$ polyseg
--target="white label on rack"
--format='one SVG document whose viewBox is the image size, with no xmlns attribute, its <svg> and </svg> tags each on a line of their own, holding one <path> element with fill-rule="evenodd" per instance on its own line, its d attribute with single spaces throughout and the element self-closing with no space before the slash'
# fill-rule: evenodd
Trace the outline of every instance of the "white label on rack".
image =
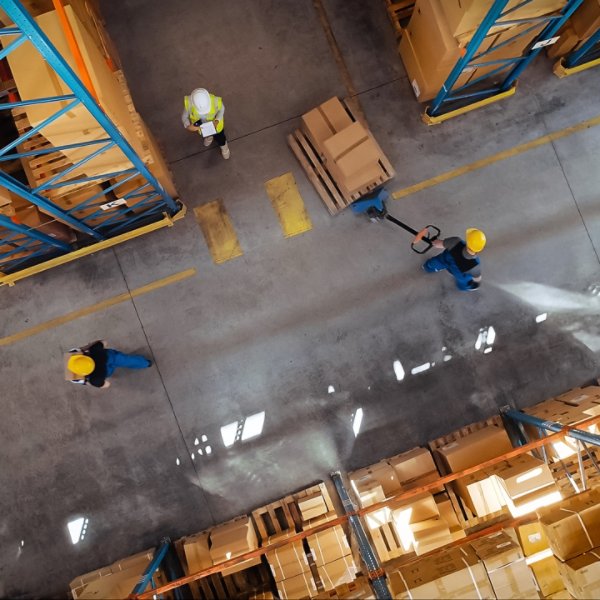
<svg viewBox="0 0 600 600">
<path fill-rule="evenodd" d="M 560 36 L 557 36 L 546 40 L 542 40 L 538 42 L 534 45 L 532 49 L 534 50 L 555 44 L 558 40 Z"/>
<path fill-rule="evenodd" d="M 412 83 L 413 90 L 418 99 L 419 95 L 420 97 L 420 88 L 416 80 L 413 80 Z"/>
<path fill-rule="evenodd" d="M 120 205 L 126 204 L 126 200 L 122 198 L 120 198 L 102 205 L 99 207 L 104 211 L 105 211 Z"/>
</svg>

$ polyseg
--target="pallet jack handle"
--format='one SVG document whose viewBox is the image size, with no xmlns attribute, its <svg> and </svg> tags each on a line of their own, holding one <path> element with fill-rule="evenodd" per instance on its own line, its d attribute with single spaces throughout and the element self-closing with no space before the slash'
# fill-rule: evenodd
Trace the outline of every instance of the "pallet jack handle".
<svg viewBox="0 0 600 600">
<path fill-rule="evenodd" d="M 438 239 L 441 233 L 440 229 L 436 226 L 432 225 L 428 225 L 419 231 L 414 229 L 391 215 L 387 214 L 386 213 L 385 218 L 415 236 L 413 241 L 411 244 L 411 249 L 418 254 L 424 254 L 433 247 L 433 242 Z M 420 245 L 423 241 L 425 245 Z"/>
</svg>

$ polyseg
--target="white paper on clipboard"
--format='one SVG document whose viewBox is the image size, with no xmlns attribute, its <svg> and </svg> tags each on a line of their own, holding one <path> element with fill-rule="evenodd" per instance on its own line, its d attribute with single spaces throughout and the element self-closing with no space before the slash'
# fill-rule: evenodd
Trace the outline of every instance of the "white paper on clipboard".
<svg viewBox="0 0 600 600">
<path fill-rule="evenodd" d="M 213 121 L 209 121 L 201 124 L 200 127 L 203 137 L 208 137 L 213 135 L 217 133 L 216 130 L 215 126 Z"/>
</svg>

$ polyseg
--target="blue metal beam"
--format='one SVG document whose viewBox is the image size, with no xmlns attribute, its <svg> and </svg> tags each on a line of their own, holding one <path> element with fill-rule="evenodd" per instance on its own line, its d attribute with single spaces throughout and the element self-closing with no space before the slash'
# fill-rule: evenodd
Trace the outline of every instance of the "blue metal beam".
<svg viewBox="0 0 600 600">
<path fill-rule="evenodd" d="M 521 412 L 513 409 L 510 409 L 503 412 L 503 415 L 517 421 L 535 426 L 535 427 L 554 432 L 558 432 L 564 430 L 565 426 L 557 422 L 545 420 L 538 417 Z M 600 446 L 600 435 L 593 434 L 589 432 L 577 429 L 570 429 L 568 435 L 573 438 L 593 445 Z"/>
<path fill-rule="evenodd" d="M 4 103 L 0 104 L 0 110 L 5 110 L 27 106 L 41 104 L 45 104 L 53 102 L 58 102 L 63 101 L 72 100 L 76 98 L 72 93 L 67 95 L 55 96 L 33 99 L 23 101 L 23 100 L 16 102 Z"/>
<path fill-rule="evenodd" d="M 348 518 L 350 524 L 357 538 L 360 554 L 368 569 L 371 583 L 375 592 L 376 598 L 380 600 L 391 600 L 392 596 L 387 585 L 387 582 L 378 560 L 370 544 L 360 518 L 356 514 L 356 508 L 349 496 L 342 479 L 340 471 L 331 473 L 331 477 L 335 486 Z"/>
<path fill-rule="evenodd" d="M 539 41 L 551 39 L 566 22 L 577 9 L 582 4 L 583 0 L 569 0 L 566 6 L 562 9 L 560 18 L 553 19 L 542 32 L 538 38 Z M 541 51 L 543 47 L 538 47 L 537 49 L 531 50 L 524 60 L 514 67 L 512 71 L 507 76 L 505 80 L 500 88 L 500 92 L 504 92 L 510 89 L 513 84 L 527 67 L 537 56 Z"/>
<path fill-rule="evenodd" d="M 56 239 L 41 232 L 19 224 L 15 223 L 9 218 L 4 215 L 0 215 L 0 226 L 17 233 L 23 234 L 29 238 L 32 238 L 50 246 L 68 252 L 73 249 L 70 245 L 62 241 Z"/>
<path fill-rule="evenodd" d="M 150 171 L 128 142 L 100 107 L 67 63 L 54 47 L 48 38 L 34 21 L 30 17 L 22 5 L 16 0 L 2 0 L 2 7 L 12 20 L 33 43 L 36 48 L 57 74 L 68 86 L 115 143 L 134 166 L 158 191 L 169 208 L 173 212 L 178 211 L 178 206 Z"/>
<path fill-rule="evenodd" d="M 586 55 L 593 49 L 595 45 L 600 43 L 600 29 L 599 29 L 583 43 L 581 47 L 571 53 L 564 61 L 564 66 L 567 68 L 572 68 L 577 66 L 581 63 L 585 62 Z"/>
<path fill-rule="evenodd" d="M 11 52 L 23 44 L 27 39 L 24 35 L 20 35 L 19 37 L 10 43 L 4 48 L 0 52 L 0 59 L 4 58 Z"/>
<path fill-rule="evenodd" d="M 134 588 L 131 595 L 137 595 L 143 593 L 150 583 L 155 572 L 160 566 L 168 551 L 170 543 L 169 539 L 163 539 L 158 547 L 155 551 L 153 558 L 148 565 L 143 574 L 140 581 Z"/>
<path fill-rule="evenodd" d="M 3 161 L 13 160 L 25 157 L 34 156 L 40 156 L 57 152 L 64 150 L 76 149 L 81 147 L 101 144 L 112 141 L 109 138 L 103 138 L 103 139 L 71 144 L 68 144 L 60 146 L 53 146 L 48 148 L 44 148 L 12 154 L 0 156 L 0 162 Z"/>
</svg>

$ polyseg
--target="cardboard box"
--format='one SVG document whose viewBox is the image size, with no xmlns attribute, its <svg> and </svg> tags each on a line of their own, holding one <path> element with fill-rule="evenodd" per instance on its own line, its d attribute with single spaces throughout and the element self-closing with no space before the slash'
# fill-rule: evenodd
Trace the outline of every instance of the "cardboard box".
<svg viewBox="0 0 600 600">
<path fill-rule="evenodd" d="M 379 482 L 370 479 L 364 480 L 352 481 L 352 484 L 359 498 L 361 506 L 364 508 L 380 502 L 384 502 L 386 498 L 382 487 Z"/>
<path fill-rule="evenodd" d="M 565 586 L 558 569 L 557 561 L 554 556 L 546 556 L 539 560 L 535 560 L 529 563 L 529 567 L 533 573 L 541 593 L 545 597 L 563 590 Z M 530 558 L 535 559 L 535 555 Z"/>
<path fill-rule="evenodd" d="M 443 498 L 435 497 L 435 500 L 439 511 L 440 517 L 445 520 L 448 525 L 451 532 L 453 532 L 462 529 L 458 519 L 451 502 L 447 497 Z"/>
<path fill-rule="evenodd" d="M 324 498 L 320 492 L 317 492 L 308 496 L 304 497 L 297 502 L 303 521 L 307 521 L 328 513 L 328 508 Z"/>
<path fill-rule="evenodd" d="M 318 600 L 375 600 L 375 596 L 373 591 L 365 577 L 360 576 L 350 583 L 345 583 L 338 586 L 334 589 L 329 591 L 320 593 L 314 597 Z"/>
<path fill-rule="evenodd" d="M 542 528 L 541 523 L 537 522 L 521 525 L 517 529 L 517 535 L 525 556 L 528 557 L 549 548 L 548 540 Z"/>
<path fill-rule="evenodd" d="M 410 526 L 414 541 L 413 543 L 416 554 L 421 555 L 443 546 L 451 542 L 452 538 L 450 530 L 447 523 L 442 519 L 429 519 L 429 520 L 416 523 Z"/>
<path fill-rule="evenodd" d="M 280 598 L 288 598 L 301 599 L 311 597 L 316 595 L 317 589 L 315 582 L 310 572 L 306 572 L 291 578 L 280 581 L 276 583 Z"/>
<path fill-rule="evenodd" d="M 352 119 L 342 103 L 337 97 L 333 97 L 302 116 L 302 129 L 317 151 L 322 155 L 323 142 L 352 124 Z"/>
<path fill-rule="evenodd" d="M 220 563 L 258 548 L 258 538 L 253 524 L 249 516 L 243 516 L 223 525 L 217 526 L 210 533 L 210 556 L 215 564 Z M 222 573 L 228 575 L 243 570 L 260 563 L 260 556 L 255 559 L 250 559 L 227 569 Z"/>
<path fill-rule="evenodd" d="M 307 541 L 317 566 L 334 561 L 351 553 L 351 550 L 345 533 L 342 527 L 338 525 L 327 530 L 307 537 Z"/>
<path fill-rule="evenodd" d="M 461 478 L 454 483 L 454 488 L 457 494 L 473 514 L 480 517 L 502 510 L 507 505 L 500 489 L 500 485 L 491 473 L 494 470 L 486 470 L 475 473 L 465 477 Z"/>
<path fill-rule="evenodd" d="M 435 598 L 474 598 L 487 599 L 496 598 L 485 570 L 471 547 L 467 547 L 452 548 L 441 554 L 424 557 L 389 574 L 389 586 L 394 598 L 428 599 Z"/>
<path fill-rule="evenodd" d="M 555 481 L 550 470 L 545 462 L 528 454 L 524 454 L 506 461 L 495 470 L 494 475 L 507 497 L 514 499 L 518 498 L 542 488 L 555 485 Z"/>
<path fill-rule="evenodd" d="M 118 600 L 129 597 L 132 591 L 139 581 L 141 573 L 136 569 L 131 569 L 117 573 L 112 573 L 94 580 L 85 585 L 86 586 L 77 593 L 77 598 L 83 600 Z"/>
<path fill-rule="evenodd" d="M 513 500 L 506 496 L 507 506 L 513 517 L 518 517 L 555 504 L 562 500 L 562 494 L 556 485 L 554 484 L 537 490 Z"/>
<path fill-rule="evenodd" d="M 302 541 L 298 541 L 284 546 L 265 554 L 267 560 L 271 568 L 275 581 L 279 581 L 297 576 L 310 570 L 308 559 L 305 553 Z M 270 544 L 282 539 L 286 539 L 296 532 L 286 532 L 269 537 L 267 542 Z"/>
<path fill-rule="evenodd" d="M 361 170 L 378 162 L 380 154 L 377 147 L 362 124 L 355 122 L 334 135 L 323 143 L 326 165 L 329 170 L 333 165 L 346 178 L 354 176 Z"/>
<path fill-rule="evenodd" d="M 484 564 L 488 572 L 498 569 L 506 565 L 519 560 L 523 558 L 522 548 L 504 531 L 500 531 L 473 541 L 470 544 Z"/>
<path fill-rule="evenodd" d="M 356 577 L 357 568 L 351 555 L 347 555 L 336 560 L 316 567 L 324 587 L 325 591 L 333 589 L 340 585 L 352 582 Z"/>
<path fill-rule="evenodd" d="M 406 551 L 414 543 L 413 524 L 439 518 L 439 509 L 432 495 L 430 494 L 424 494 L 415 498 L 410 502 L 404 503 L 400 506 L 392 509 L 392 516 L 393 524 L 396 534 L 396 539 L 400 540 L 402 546 Z"/>
<path fill-rule="evenodd" d="M 539 600 L 539 595 L 537 591 L 535 579 L 524 558 L 518 560 L 488 572 L 488 576 L 492 585 L 495 594 L 498 599 L 512 599 L 516 600 L 527 599 Z"/>
<path fill-rule="evenodd" d="M 63 223 L 56 220 L 43 213 L 42 214 L 36 206 L 32 205 L 15 211 L 15 216 L 11 219 L 16 223 L 29 227 L 58 240 L 63 241 L 68 243 L 73 242 L 76 238 L 74 231 L 69 227 Z"/>
<path fill-rule="evenodd" d="M 573 597 L 579 599 L 600 598 L 600 549 L 580 555 L 565 562 L 557 561 L 558 570 L 566 586 L 566 588 Z"/>
<path fill-rule="evenodd" d="M 201 571 L 213 565 L 213 561 L 209 549 L 209 532 L 203 532 L 192 536 L 186 537 L 183 544 L 183 548 L 188 568 L 188 574 Z"/>
<path fill-rule="evenodd" d="M 437 478 L 439 475 L 431 454 L 429 450 L 425 448 L 418 447 L 390 458 L 387 461 L 394 470 L 401 486 L 411 483 L 423 477 L 430 477 L 433 472 Z"/>
<path fill-rule="evenodd" d="M 453 442 L 441 447 L 436 450 L 447 466 L 450 472 L 457 472 L 476 465 L 501 455 L 513 449 L 507 434 L 503 427 L 497 426 L 489 426 L 472 433 Z"/>
<path fill-rule="evenodd" d="M 576 388 L 556 397 L 557 401 L 564 403 L 568 405 L 577 407 L 582 406 L 589 406 L 591 403 L 600 404 L 600 386 L 588 386 L 584 388 Z M 574 33 L 571 27 L 567 26 L 561 34 L 561 39 L 564 34 Z"/>
<path fill-rule="evenodd" d="M 351 472 L 349 476 L 353 487 L 359 496 L 362 489 L 368 489 L 374 481 L 381 486 L 385 497 L 389 497 L 400 491 L 401 488 L 400 483 L 394 469 L 386 461 L 382 461 L 373 465 Z"/>
<path fill-rule="evenodd" d="M 564 561 L 600 546 L 600 490 L 592 489 L 585 492 L 567 498 L 555 506 L 538 511 L 539 519 L 554 554 L 560 559 Z"/>
<path fill-rule="evenodd" d="M 585 0 L 571 17 L 570 21 L 571 25 L 578 36 L 582 40 L 586 39 L 591 36 L 594 32 L 600 28 L 600 0 Z"/>
</svg>

